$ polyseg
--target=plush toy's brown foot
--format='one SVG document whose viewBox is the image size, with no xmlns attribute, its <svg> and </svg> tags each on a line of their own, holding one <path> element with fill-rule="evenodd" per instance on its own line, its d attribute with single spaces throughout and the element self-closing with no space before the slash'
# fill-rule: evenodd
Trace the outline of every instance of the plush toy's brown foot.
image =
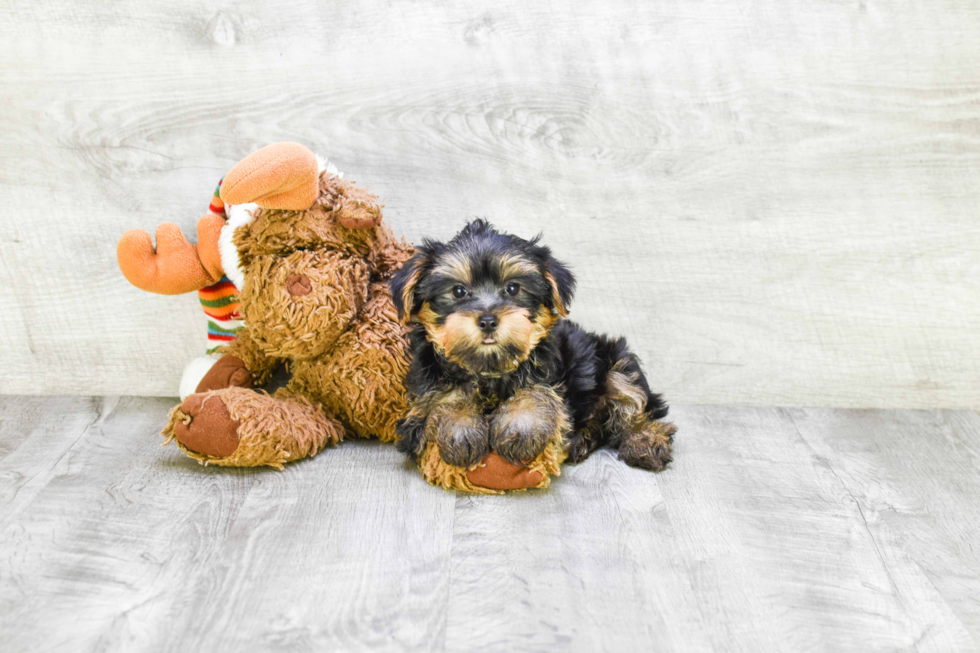
<svg viewBox="0 0 980 653">
<path fill-rule="evenodd" d="M 424 477 L 432 485 L 478 494 L 502 494 L 506 491 L 548 487 L 552 476 L 560 476 L 560 466 L 566 457 L 563 440 L 557 438 L 548 442 L 543 451 L 526 465 L 512 464 L 495 452 L 488 453 L 477 465 L 469 468 L 450 465 L 444 461 L 440 455 L 438 445 L 430 441 L 417 461 Z"/>
<path fill-rule="evenodd" d="M 672 461 L 672 439 L 678 428 L 673 424 L 662 422 L 651 421 L 629 434 L 619 447 L 619 458 L 629 465 L 655 471 L 659 471 Z"/>
<path fill-rule="evenodd" d="M 198 384 L 195 392 L 200 393 L 231 387 L 251 388 L 253 384 L 252 377 L 245 364 L 240 358 L 230 354 L 225 354 L 212 366 Z"/>
<path fill-rule="evenodd" d="M 298 397 L 275 397 L 244 388 L 232 387 L 225 389 L 192 395 L 172 411 L 163 433 L 168 442 L 175 441 L 183 451 L 203 464 L 246 467 L 266 465 L 281 468 L 284 463 L 313 455 L 329 444 L 335 444 L 343 438 L 344 431 L 339 422 L 325 415 L 320 407 Z"/>
<path fill-rule="evenodd" d="M 203 394 L 190 395 L 180 406 L 181 418 L 173 424 L 173 434 L 179 444 L 188 450 L 208 457 L 223 458 L 230 456 L 237 450 L 239 443 L 238 429 L 241 423 L 231 417 L 225 404 L 220 397 Z"/>
<path fill-rule="evenodd" d="M 534 470 L 510 462 L 495 452 L 491 452 L 475 468 L 467 470 L 466 475 L 468 479 L 473 485 L 497 490 L 514 490 L 530 488 L 539 486 L 546 476 L 542 471 Z"/>
</svg>

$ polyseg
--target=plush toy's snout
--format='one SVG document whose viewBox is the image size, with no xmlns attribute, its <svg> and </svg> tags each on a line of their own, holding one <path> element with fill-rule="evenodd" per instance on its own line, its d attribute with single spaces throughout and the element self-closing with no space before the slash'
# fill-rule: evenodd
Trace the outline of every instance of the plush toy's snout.
<svg viewBox="0 0 980 653">
<path fill-rule="evenodd" d="M 345 332 L 365 301 L 368 292 L 369 268 L 363 259 L 348 257 L 334 250 L 299 250 L 284 256 L 276 253 L 256 257 L 249 263 L 241 298 L 243 315 L 253 338 L 267 355 L 297 359 L 307 359 L 319 355 Z"/>
</svg>

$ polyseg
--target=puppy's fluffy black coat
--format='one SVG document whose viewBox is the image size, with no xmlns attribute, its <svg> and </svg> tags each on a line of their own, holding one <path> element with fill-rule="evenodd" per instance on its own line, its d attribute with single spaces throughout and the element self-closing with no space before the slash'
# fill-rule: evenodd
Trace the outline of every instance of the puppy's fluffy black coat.
<svg viewBox="0 0 980 653">
<path fill-rule="evenodd" d="M 465 467 L 477 463 L 491 449 L 514 463 L 531 461 L 560 429 L 571 429 L 561 433 L 572 461 L 578 463 L 603 444 L 619 449 L 620 458 L 633 465 L 658 470 L 670 461 L 674 426 L 660 421 L 669 411 L 661 396 L 651 392 L 636 356 L 630 352 L 624 339 L 594 334 L 565 319 L 576 286 L 573 274 L 535 239 L 530 241 L 496 231 L 485 219 L 471 222 L 447 244 L 426 240 L 390 282 L 394 303 L 401 316 L 415 324 L 410 334 L 413 359 L 406 381 L 411 409 L 398 427 L 400 450 L 416 458 L 431 439 L 436 441 L 444 461 Z"/>
</svg>

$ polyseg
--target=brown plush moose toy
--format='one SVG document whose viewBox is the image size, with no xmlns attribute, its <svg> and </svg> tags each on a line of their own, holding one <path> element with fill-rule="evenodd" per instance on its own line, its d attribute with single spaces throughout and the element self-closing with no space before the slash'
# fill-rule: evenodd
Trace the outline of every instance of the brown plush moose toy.
<svg viewBox="0 0 980 653">
<path fill-rule="evenodd" d="M 141 289 L 169 295 L 206 288 L 226 276 L 238 288 L 243 325 L 187 398 L 172 410 L 163 435 L 201 463 L 225 466 L 275 466 L 310 456 L 350 435 L 395 441 L 395 424 L 406 413 L 407 401 L 403 380 L 409 365 L 407 331 L 393 306 L 386 280 L 414 254 L 411 246 L 395 237 L 383 222 L 380 199 L 348 180 L 301 144 L 277 142 L 241 160 L 225 177 L 219 191 L 228 219 L 209 214 L 199 222 L 197 247 L 185 240 L 175 224 L 158 227 L 156 251 L 147 232 L 133 230 L 123 235 L 118 247 L 119 266 L 128 280 Z M 435 454 L 419 461 L 427 481 L 444 487 L 482 493 L 547 486 L 565 456 L 552 447 L 525 467 L 514 466 L 492 452 L 476 469 L 461 469 L 446 464 Z M 285 363 L 292 378 L 271 395 L 255 388 L 267 383 L 275 369 Z"/>
</svg>

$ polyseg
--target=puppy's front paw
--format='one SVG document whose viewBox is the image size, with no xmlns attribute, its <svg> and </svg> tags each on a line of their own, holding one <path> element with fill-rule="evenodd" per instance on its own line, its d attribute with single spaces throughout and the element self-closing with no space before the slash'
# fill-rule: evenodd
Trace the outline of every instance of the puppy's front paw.
<svg viewBox="0 0 980 653">
<path fill-rule="evenodd" d="M 485 418 L 470 404 L 452 404 L 441 406 L 428 417 L 429 425 L 433 438 L 438 446 L 441 458 L 448 464 L 461 467 L 469 467 L 480 462 L 489 451 L 488 429 Z"/>
<path fill-rule="evenodd" d="M 491 421 L 490 430 L 490 441 L 492 449 L 508 461 L 515 464 L 526 464 L 538 456 L 547 445 L 556 426 L 556 422 L 538 418 L 532 415 L 496 414 Z"/>
<path fill-rule="evenodd" d="M 567 419 L 564 413 L 564 408 L 556 394 L 552 390 L 537 387 L 521 390 L 501 405 L 491 419 L 490 428 L 490 443 L 493 450 L 510 462 L 516 464 L 526 464 L 538 456 L 552 439 L 559 438 L 564 435 L 562 431 L 567 430 Z"/>
<path fill-rule="evenodd" d="M 621 444 L 619 450 L 619 458 L 629 465 L 655 471 L 659 471 L 672 461 L 672 442 L 673 436 L 677 429 L 676 425 L 660 422 L 650 422 L 642 428 L 630 434 Z"/>
</svg>

